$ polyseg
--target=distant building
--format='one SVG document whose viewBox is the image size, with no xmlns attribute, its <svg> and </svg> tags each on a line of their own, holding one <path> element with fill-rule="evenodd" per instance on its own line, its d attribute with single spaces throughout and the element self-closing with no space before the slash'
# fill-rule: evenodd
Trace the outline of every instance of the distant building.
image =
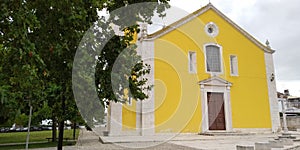
<svg viewBox="0 0 300 150">
<path fill-rule="evenodd" d="M 288 96 L 287 103 L 287 107 L 290 108 L 291 108 L 291 107 L 300 109 L 300 97 L 290 96 Z"/>
<path fill-rule="evenodd" d="M 285 113 L 286 114 L 287 126 L 289 130 L 299 130 L 300 128 L 300 97 L 292 96 L 290 95 L 289 90 L 284 90 L 284 93 L 277 92 L 279 111 L 279 112 L 281 116 L 283 115 L 282 104 L 284 105 Z M 283 117 L 281 117 L 281 123 L 283 123 Z M 282 102 L 283 99 L 283 104 Z"/>
<path fill-rule="evenodd" d="M 300 115 L 300 97 L 296 96 L 292 96 L 290 95 L 289 90 L 284 90 L 284 93 L 277 92 L 277 96 L 279 101 L 278 100 L 279 108 L 279 112 L 282 112 L 282 102 L 281 104 L 280 99 L 285 99 L 284 106 L 285 106 L 285 110 L 288 116 L 289 115 Z"/>
</svg>

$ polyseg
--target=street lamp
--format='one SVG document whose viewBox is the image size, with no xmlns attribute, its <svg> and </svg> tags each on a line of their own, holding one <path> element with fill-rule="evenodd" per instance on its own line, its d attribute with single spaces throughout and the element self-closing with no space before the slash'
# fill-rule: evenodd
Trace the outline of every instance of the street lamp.
<svg viewBox="0 0 300 150">
<path fill-rule="evenodd" d="M 287 123 L 285 109 L 285 103 L 284 102 L 286 101 L 286 97 L 285 99 L 283 95 L 281 95 L 279 100 L 281 103 L 282 109 L 283 123 L 283 129 L 284 133 L 287 133 L 288 132 Z"/>
<path fill-rule="evenodd" d="M 29 109 L 30 107 L 29 114 L 28 129 L 27 129 L 26 144 L 25 149 L 28 150 L 29 141 L 30 135 L 30 128 L 31 124 L 32 110 L 33 108 L 31 102 L 31 97 L 30 95 L 29 99 L 27 99 L 29 102 Z"/>
</svg>

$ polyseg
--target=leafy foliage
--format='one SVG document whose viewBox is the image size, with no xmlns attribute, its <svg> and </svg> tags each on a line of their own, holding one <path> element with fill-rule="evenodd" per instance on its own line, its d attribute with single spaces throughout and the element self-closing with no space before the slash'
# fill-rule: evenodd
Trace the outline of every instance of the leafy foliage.
<svg viewBox="0 0 300 150">
<path fill-rule="evenodd" d="M 72 70 L 74 57 L 79 43 L 87 30 L 96 23 L 106 22 L 98 17 L 98 11 L 104 8 L 109 12 L 130 4 L 142 2 L 158 2 L 161 4 L 167 4 L 168 0 L 129 0 L 125 1 L 121 0 L 92 0 L 88 1 L 82 0 L 76 0 L 72 1 L 66 0 L 55 1 L 43 0 L 36 1 L 16 0 L 2 0 L 0 6 L 0 90 L 2 98 L 0 102 L 0 124 L 16 122 L 18 118 L 21 118 L 20 123 L 24 124 L 24 114 L 28 114 L 29 109 L 27 101 L 31 101 L 33 106 L 33 122 L 36 123 L 42 119 L 51 117 L 61 122 L 68 119 L 74 121 L 80 121 L 79 113 L 74 101 L 74 97 L 72 89 Z M 124 84 L 120 82 L 127 82 L 133 98 L 141 100 L 147 98 L 147 94 L 143 91 L 151 89 L 151 86 L 145 86 L 148 80 L 142 76 L 149 74 L 149 66 L 143 63 L 136 52 L 136 46 L 132 42 L 133 36 L 139 32 L 138 25 L 127 27 L 121 25 L 128 20 L 132 23 L 139 21 L 151 23 L 151 19 L 154 10 L 160 13 L 160 16 L 164 16 L 163 12 L 169 5 L 157 5 L 153 4 L 146 8 L 132 11 L 130 16 L 136 16 L 136 19 L 129 19 L 123 16 L 110 16 L 109 20 L 120 27 L 126 34 L 122 36 L 115 36 L 106 44 L 104 49 L 101 54 L 94 54 L 100 56 L 95 60 L 96 66 L 96 81 L 92 81 L 97 89 L 98 95 L 103 106 L 109 101 L 119 101 L 124 102 L 124 91 L 127 87 L 117 88 L 117 91 L 113 91 L 112 86 L 119 86 Z M 120 72 L 113 72 L 114 62 L 119 58 L 130 63 L 121 63 L 119 68 L 126 68 Z M 101 41 L 111 30 L 99 32 L 96 38 Z M 93 116 L 85 116 L 86 121 L 91 121 Z M 85 105 L 94 111 L 92 103 Z M 119 82 L 112 83 L 112 77 L 118 79 Z M 80 88 L 84 91 L 86 85 L 82 84 Z M 127 49 L 125 54 L 123 49 Z M 66 107 L 62 107 L 65 103 Z M 88 50 L 93 51 L 93 48 Z"/>
<path fill-rule="evenodd" d="M 40 101 L 41 93 L 43 89 L 43 77 L 42 73 L 45 65 L 41 57 L 37 54 L 37 50 L 34 42 L 29 38 L 35 30 L 39 28 L 39 22 L 32 9 L 30 4 L 28 4 L 24 1 L 11 1 L 5 0 L 1 2 L 0 19 L 0 53 L 1 61 L 0 78 L 2 93 L 5 97 L 2 104 L 4 109 L 2 110 L 8 112 L 0 114 L 3 118 L 0 122 L 4 123 L 7 122 L 13 123 L 14 119 L 23 113 L 27 113 L 28 107 L 28 100 L 33 100 L 33 105 L 37 107 Z"/>
</svg>

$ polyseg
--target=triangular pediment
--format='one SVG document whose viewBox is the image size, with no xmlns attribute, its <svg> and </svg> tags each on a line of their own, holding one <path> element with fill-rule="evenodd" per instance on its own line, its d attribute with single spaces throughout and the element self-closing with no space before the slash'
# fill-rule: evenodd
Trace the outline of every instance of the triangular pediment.
<svg viewBox="0 0 300 150">
<path fill-rule="evenodd" d="M 236 24 L 230 19 L 226 16 L 220 11 L 216 8 L 210 3 L 209 4 L 194 12 L 173 23 L 154 33 L 149 35 L 148 34 L 145 40 L 153 40 L 162 36 L 176 29 L 186 23 L 190 21 L 203 14 L 209 10 L 213 10 L 215 12 L 221 17 L 228 23 L 236 29 L 247 38 L 256 45 L 264 51 L 264 52 L 269 53 L 273 53 L 276 51 L 261 43 L 257 40 L 251 35 Z"/>
<path fill-rule="evenodd" d="M 201 85 L 216 86 L 230 86 L 228 87 L 232 86 L 232 83 L 219 77 L 215 76 L 201 81 L 198 83 Z"/>
</svg>

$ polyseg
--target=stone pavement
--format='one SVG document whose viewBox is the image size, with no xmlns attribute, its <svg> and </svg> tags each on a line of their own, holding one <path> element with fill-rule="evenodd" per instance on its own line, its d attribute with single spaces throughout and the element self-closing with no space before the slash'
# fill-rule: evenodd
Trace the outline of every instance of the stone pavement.
<svg viewBox="0 0 300 150">
<path fill-rule="evenodd" d="M 182 146 L 186 146 L 200 149 L 205 150 L 234 150 L 236 149 L 236 145 L 249 146 L 254 146 L 256 142 L 264 143 L 268 143 L 271 140 L 275 140 L 273 139 L 279 135 L 276 134 L 260 134 L 256 135 L 238 136 L 213 136 L 213 138 L 207 139 L 209 138 L 195 140 L 185 141 L 170 141 L 170 143 L 177 144 Z M 293 148 L 300 145 L 300 142 L 295 142 L 294 145 L 290 146 L 286 146 L 283 148 L 276 149 L 274 148 L 271 150 L 279 150 Z"/>
<path fill-rule="evenodd" d="M 180 134 L 175 136 L 173 135 L 162 135 L 142 137 L 143 136 L 126 136 L 110 137 L 102 138 L 109 144 L 102 144 L 99 140 L 99 136 L 93 132 L 90 132 L 85 130 L 81 130 L 77 144 L 74 146 L 64 147 L 65 150 L 74 150 L 78 149 L 91 150 L 128 150 L 126 149 L 132 150 L 138 148 L 150 150 L 173 150 L 177 149 L 182 150 L 194 150 L 198 149 L 203 150 L 236 150 L 236 145 L 253 146 L 255 142 L 267 142 L 270 140 L 272 140 L 280 134 L 265 134 L 228 136 L 221 135 L 219 136 L 208 136 L 192 134 Z M 296 141 L 293 146 L 285 146 L 284 149 L 294 148 L 300 150 L 300 141 Z M 295 132 L 294 135 L 296 135 L 299 140 L 300 138 L 300 133 Z M 41 150 L 54 150 L 57 148 L 48 148 L 46 149 L 38 149 Z M 114 144 L 107 142 L 110 140 L 114 140 Z M 281 150 L 280 149 L 271 149 L 274 150 Z"/>
<path fill-rule="evenodd" d="M 100 142 L 99 141 L 99 136 L 93 132 L 87 131 L 83 129 L 80 132 L 79 138 L 77 144 L 74 146 L 67 146 L 62 149 L 67 150 L 136 150 L 137 147 L 140 147 L 141 149 L 148 150 L 177 150 L 175 149 L 182 150 L 196 150 L 198 149 L 194 148 L 183 146 L 178 145 L 170 143 L 152 142 L 139 142 L 125 143 L 119 144 L 121 143 L 111 144 L 104 144 Z M 34 149 L 37 150 L 54 150 L 58 149 L 54 147 L 52 148 L 44 148 Z"/>
</svg>

